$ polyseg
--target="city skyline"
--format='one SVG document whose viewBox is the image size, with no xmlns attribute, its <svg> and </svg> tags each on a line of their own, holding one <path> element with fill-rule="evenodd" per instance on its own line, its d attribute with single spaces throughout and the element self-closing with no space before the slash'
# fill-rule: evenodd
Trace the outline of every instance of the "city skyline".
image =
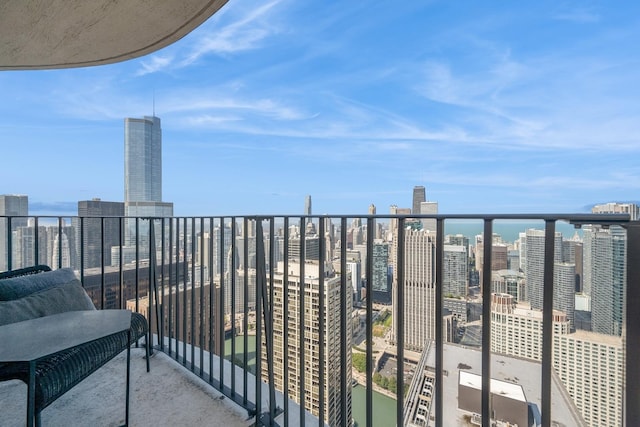
<svg viewBox="0 0 640 427">
<path fill-rule="evenodd" d="M 5 101 L 1 107 L 0 138 L 7 159 L 29 159 L 7 162 L 0 175 L 6 184 L 2 193 L 29 195 L 31 214 L 72 214 L 80 200 L 122 201 L 123 176 L 122 119 L 156 114 L 163 122 L 164 199 L 174 202 L 176 215 L 293 214 L 303 212 L 305 195 L 312 194 L 315 213 L 365 213 L 373 203 L 383 215 L 390 205 L 411 207 L 410 187 L 426 186 L 428 200 L 438 200 L 440 213 L 588 212 L 588 206 L 609 201 L 637 202 L 640 173 L 634 163 L 640 148 L 632 136 L 637 133 L 638 89 L 634 83 L 640 61 L 635 46 L 640 30 L 634 21 L 639 5 L 585 5 L 579 2 L 500 5 L 489 10 L 485 5 L 436 2 L 425 4 L 314 4 L 310 2 L 275 1 L 262 3 L 238 0 L 230 3 L 200 27 L 175 44 L 146 57 L 111 65 L 69 70 L 1 72 L 0 83 Z"/>
</svg>

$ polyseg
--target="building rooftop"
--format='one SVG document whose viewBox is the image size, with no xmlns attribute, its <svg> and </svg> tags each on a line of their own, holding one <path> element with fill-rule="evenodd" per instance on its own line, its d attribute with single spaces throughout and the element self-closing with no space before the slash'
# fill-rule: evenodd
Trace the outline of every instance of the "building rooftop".
<svg viewBox="0 0 640 427">
<path fill-rule="evenodd" d="M 518 401 L 527 402 L 526 397 L 524 394 L 522 386 L 511 382 L 507 382 L 491 378 L 490 383 L 490 388 L 492 393 L 502 395 Z M 474 374 L 470 372 L 461 370 L 459 374 L 459 383 L 478 390 L 482 390 L 482 376 Z"/>
<path fill-rule="evenodd" d="M 444 425 L 451 426 L 462 426 L 467 425 L 464 417 L 465 413 L 458 409 L 458 399 L 450 397 L 458 395 L 459 373 L 468 372 L 480 377 L 482 368 L 481 363 L 482 354 L 480 350 L 472 349 L 457 345 L 445 344 L 443 349 L 444 355 L 444 371 L 443 392 L 446 397 L 443 403 Z M 501 384 L 513 384 L 521 387 L 520 393 L 524 393 L 528 402 L 534 405 L 534 415 L 539 419 L 541 405 L 541 364 L 528 360 L 496 354 L 491 355 L 491 386 L 493 390 Z M 553 375 L 552 388 L 551 421 L 567 427 L 586 425 L 557 376 Z M 431 346 L 428 351 L 426 367 L 435 368 L 435 346 Z"/>
</svg>

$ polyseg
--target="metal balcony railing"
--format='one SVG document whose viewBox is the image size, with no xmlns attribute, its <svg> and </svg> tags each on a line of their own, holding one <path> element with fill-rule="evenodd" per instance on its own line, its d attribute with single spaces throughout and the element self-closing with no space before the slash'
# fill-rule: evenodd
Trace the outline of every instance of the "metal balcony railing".
<svg viewBox="0 0 640 427">
<path fill-rule="evenodd" d="M 625 231 L 624 343 L 624 399 L 618 411 L 628 427 L 640 419 L 640 368 L 634 362 L 640 351 L 640 269 L 640 223 L 629 221 L 628 215 L 381 215 L 297 216 L 277 215 L 151 218 L 97 217 L 0 217 L 0 271 L 44 262 L 54 268 L 71 267 L 77 270 L 88 293 L 99 308 L 128 308 L 147 314 L 154 334 L 155 349 L 167 354 L 245 408 L 264 425 L 304 425 L 316 416 L 318 425 L 351 425 L 352 419 L 353 279 L 348 264 L 356 245 L 360 254 L 366 293 L 361 309 L 365 311 L 365 426 L 373 426 L 374 356 L 374 277 L 380 266 L 374 266 L 376 236 L 382 228 L 388 246 L 394 286 L 391 293 L 394 309 L 392 339 L 397 351 L 395 421 L 398 426 L 408 423 L 404 390 L 408 385 L 404 377 L 407 353 L 404 311 L 408 303 L 404 285 L 414 249 L 407 248 L 409 230 L 431 225 L 431 253 L 420 267 L 432 276 L 435 308 L 431 314 L 435 326 L 426 346 L 435 352 L 432 407 L 422 417 L 425 425 L 446 426 L 443 401 L 457 398 L 443 394 L 445 327 L 443 293 L 446 272 L 444 250 L 448 224 L 475 220 L 483 242 L 492 242 L 497 223 L 532 221 L 544 226 L 541 363 L 539 410 L 543 427 L 553 425 L 552 403 L 554 315 L 554 273 L 557 224 L 592 225 L 604 228 L 619 227 Z M 491 306 L 493 245 L 482 245 L 481 373 L 480 410 L 468 418 L 489 427 L 495 414 L 490 386 L 492 375 Z"/>
</svg>

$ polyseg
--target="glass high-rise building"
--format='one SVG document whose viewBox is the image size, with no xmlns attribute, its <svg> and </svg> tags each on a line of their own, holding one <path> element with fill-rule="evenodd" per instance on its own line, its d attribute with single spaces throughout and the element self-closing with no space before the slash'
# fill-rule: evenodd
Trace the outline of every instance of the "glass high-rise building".
<svg viewBox="0 0 640 427">
<path fill-rule="evenodd" d="M 613 226 L 608 229 L 603 229 L 595 226 L 585 227 L 584 242 L 584 258 L 585 280 L 584 285 L 585 293 L 591 297 L 592 327 L 593 331 L 604 334 L 621 336 L 623 329 L 626 274 L 626 232 L 621 227 Z"/>
<path fill-rule="evenodd" d="M 160 202 L 162 198 L 162 138 L 160 121 L 158 117 L 145 116 L 144 118 L 125 118 L 125 202 L 136 202 L 147 201 Z"/>
<path fill-rule="evenodd" d="M 125 118 L 125 178 L 125 215 L 131 217 L 173 217 L 173 203 L 162 202 L 162 136 L 160 118 L 153 116 L 146 116 L 142 118 Z M 135 220 L 128 220 L 125 229 L 125 244 L 130 247 L 136 245 L 136 227 Z M 139 223 L 140 236 L 138 242 L 143 253 L 148 246 L 147 223 Z M 125 256 L 125 262 L 130 261 L 130 256 Z M 130 252 L 125 250 L 125 254 Z"/>
<path fill-rule="evenodd" d="M 19 227 L 23 227 L 27 225 L 28 205 L 28 196 L 24 195 L 0 195 L 0 266 L 0 271 L 4 271 L 8 269 L 8 233 L 13 232 Z M 8 218 L 1 218 L 3 215 L 10 216 L 24 216 L 24 218 L 12 218 L 9 230 L 9 222 Z M 11 268 L 18 268 L 14 261 Z"/>
<path fill-rule="evenodd" d="M 104 265 L 112 265 L 111 252 L 111 248 L 120 245 L 120 217 L 125 215 L 124 203 L 118 202 L 103 201 L 97 197 L 93 199 L 78 202 L 78 218 L 72 219 L 72 223 L 78 231 L 76 235 L 77 244 L 80 248 L 80 238 L 85 239 L 82 243 L 84 247 L 84 258 L 82 267 L 87 268 L 91 268 L 100 267 L 104 262 Z M 80 231 L 83 226 L 82 234 Z"/>
<path fill-rule="evenodd" d="M 412 207 L 412 214 L 421 214 L 421 203 L 426 201 L 426 191 L 424 186 L 415 186 L 413 190 Z"/>
</svg>

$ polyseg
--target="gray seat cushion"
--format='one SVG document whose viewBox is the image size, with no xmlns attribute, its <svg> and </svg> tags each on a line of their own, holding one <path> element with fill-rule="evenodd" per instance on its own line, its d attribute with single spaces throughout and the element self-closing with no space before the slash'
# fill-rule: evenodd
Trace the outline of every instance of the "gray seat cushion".
<svg viewBox="0 0 640 427">
<path fill-rule="evenodd" d="M 9 301 L 0 301 L 0 325 L 8 324 L 69 311 L 88 310 L 95 310 L 93 303 L 82 287 L 80 281 L 74 278 L 71 281 L 53 286 L 21 298 Z"/>
<path fill-rule="evenodd" d="M 31 275 L 9 278 L 0 280 L 0 301 L 9 301 L 21 298 L 48 288 L 61 284 L 68 283 L 76 278 L 74 271 L 68 267 L 60 269 Z"/>
</svg>

